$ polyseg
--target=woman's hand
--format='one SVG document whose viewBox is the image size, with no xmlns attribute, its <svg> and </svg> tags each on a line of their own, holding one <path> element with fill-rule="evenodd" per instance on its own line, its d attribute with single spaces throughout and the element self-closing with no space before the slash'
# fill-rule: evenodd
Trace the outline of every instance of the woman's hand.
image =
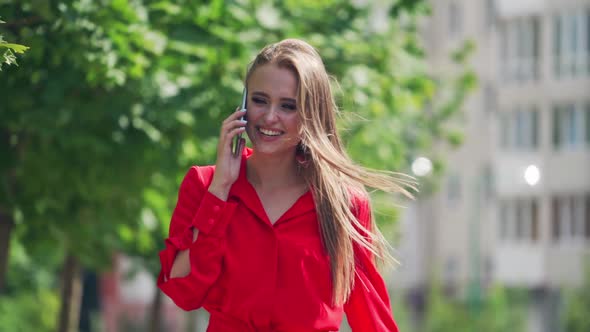
<svg viewBox="0 0 590 332">
<path fill-rule="evenodd" d="M 227 200 L 231 186 L 236 180 L 239 174 L 242 152 L 245 145 L 245 139 L 241 137 L 236 155 L 232 154 L 232 141 L 235 136 L 245 131 L 246 121 L 239 119 L 244 116 L 246 110 L 240 110 L 238 106 L 238 110 L 223 121 L 220 132 L 217 154 L 216 168 L 212 182 L 209 187 L 210 192 L 222 200 Z"/>
</svg>

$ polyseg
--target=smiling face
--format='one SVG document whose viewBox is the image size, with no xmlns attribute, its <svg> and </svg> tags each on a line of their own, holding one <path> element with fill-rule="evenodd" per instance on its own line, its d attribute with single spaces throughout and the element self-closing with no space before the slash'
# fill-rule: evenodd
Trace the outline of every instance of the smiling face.
<svg viewBox="0 0 590 332">
<path fill-rule="evenodd" d="M 280 67 L 272 62 L 255 68 L 248 80 L 248 93 L 247 116 L 248 123 L 246 127 L 246 131 L 252 143 L 254 151 L 258 153 L 278 155 L 283 154 L 287 157 L 294 157 L 297 144 L 300 140 L 299 132 L 300 124 L 297 101 L 297 79 L 292 70 Z"/>
</svg>

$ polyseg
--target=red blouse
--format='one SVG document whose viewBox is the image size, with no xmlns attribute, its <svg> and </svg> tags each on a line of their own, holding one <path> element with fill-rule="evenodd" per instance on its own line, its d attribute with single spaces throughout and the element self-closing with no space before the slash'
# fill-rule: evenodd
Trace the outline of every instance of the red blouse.
<svg viewBox="0 0 590 332">
<path fill-rule="evenodd" d="M 208 332 L 245 332 L 249 331 L 288 332 L 338 331 L 344 312 L 353 331 L 357 332 L 398 331 L 390 309 L 389 299 L 384 282 L 367 251 L 355 247 L 356 262 L 355 285 L 349 300 L 342 306 L 331 306 L 332 287 L 329 263 L 329 258 L 322 247 L 313 197 L 310 191 L 303 195 L 272 225 L 255 191 L 246 178 L 246 158 L 251 154 L 250 148 L 243 154 L 240 174 L 230 191 L 227 202 L 208 192 L 215 166 L 191 167 L 180 186 L 177 204 L 173 213 L 165 249 L 160 252 L 161 270 L 157 283 L 159 288 L 184 310 L 193 310 L 202 306 L 211 313 Z M 178 278 L 168 277 L 177 252 L 189 248 L 191 271 L 187 276 Z M 370 212 L 367 200 L 358 200 L 353 209 L 360 221 L 366 224 L 370 223 Z M 199 229 L 197 240 L 192 242 L 192 227 Z"/>
</svg>

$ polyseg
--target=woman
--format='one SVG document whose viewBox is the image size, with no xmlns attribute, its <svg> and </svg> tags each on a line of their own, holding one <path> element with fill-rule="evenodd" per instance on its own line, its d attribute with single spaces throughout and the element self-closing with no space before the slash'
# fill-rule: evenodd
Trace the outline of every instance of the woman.
<svg viewBox="0 0 590 332">
<path fill-rule="evenodd" d="M 248 89 L 246 121 L 239 120 L 245 114 L 239 109 L 222 123 L 215 166 L 192 167 L 182 182 L 165 249 L 160 254 L 162 268 L 157 285 L 180 307 L 188 311 L 204 306 L 211 314 L 208 331 L 279 331 L 283 332 L 338 331 L 344 312 L 353 331 L 397 331 L 385 285 L 375 266 L 374 257 L 386 258 L 385 241 L 373 223 L 368 195 L 365 186 L 411 195 L 399 184 L 410 185 L 410 181 L 394 178 L 391 173 L 369 171 L 354 164 L 345 153 L 335 127 L 336 107 L 330 87 L 329 77 L 318 53 L 308 44 L 300 40 L 288 39 L 264 48 L 249 67 L 245 82 Z M 252 149 L 245 148 L 244 139 L 240 140 L 238 156 L 231 152 L 232 139 L 245 130 L 252 143 Z"/>
</svg>

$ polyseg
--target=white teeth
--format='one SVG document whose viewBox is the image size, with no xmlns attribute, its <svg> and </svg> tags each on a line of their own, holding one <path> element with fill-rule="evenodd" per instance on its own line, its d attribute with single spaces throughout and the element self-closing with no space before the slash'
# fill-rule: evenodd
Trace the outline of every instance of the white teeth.
<svg viewBox="0 0 590 332">
<path fill-rule="evenodd" d="M 277 136 L 281 134 L 281 132 L 280 131 L 266 130 L 268 129 L 259 128 L 259 131 L 265 135 L 270 136 Z"/>
</svg>

